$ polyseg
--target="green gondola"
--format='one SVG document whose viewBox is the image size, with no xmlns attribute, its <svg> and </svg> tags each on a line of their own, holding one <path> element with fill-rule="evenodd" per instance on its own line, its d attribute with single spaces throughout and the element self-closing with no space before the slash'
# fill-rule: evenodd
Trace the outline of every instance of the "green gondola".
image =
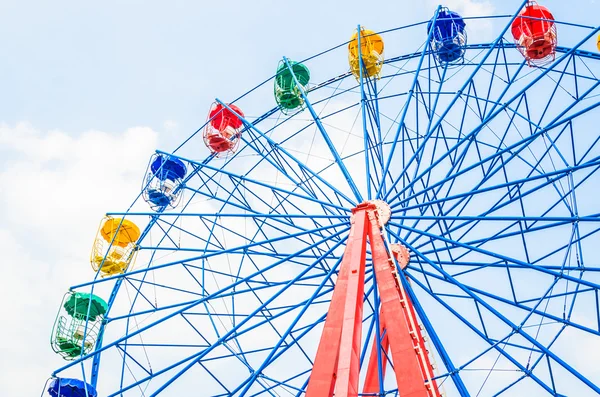
<svg viewBox="0 0 600 397">
<path fill-rule="evenodd" d="M 274 87 L 274 92 L 276 101 L 283 113 L 288 114 L 290 111 L 302 108 L 304 104 L 304 100 L 302 95 L 302 91 L 306 93 L 308 84 L 310 79 L 310 73 L 308 68 L 302 64 L 294 61 L 288 61 L 290 69 L 285 62 L 281 61 L 278 67 Z M 294 75 L 299 84 L 294 81 Z M 291 67 L 293 73 L 290 71 Z"/>
<path fill-rule="evenodd" d="M 66 360 L 72 360 L 90 352 L 95 345 L 100 327 L 108 308 L 108 304 L 95 295 L 84 293 L 69 292 L 65 296 L 56 318 L 52 334 L 51 344 L 54 351 L 60 355 Z"/>
</svg>

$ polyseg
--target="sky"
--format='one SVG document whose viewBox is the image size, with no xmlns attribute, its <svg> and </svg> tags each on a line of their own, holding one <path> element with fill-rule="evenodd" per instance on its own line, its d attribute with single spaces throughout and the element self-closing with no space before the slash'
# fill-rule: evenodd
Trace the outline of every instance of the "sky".
<svg viewBox="0 0 600 397">
<path fill-rule="evenodd" d="M 50 333 L 59 303 L 68 286 L 94 278 L 87 259 L 98 223 L 105 211 L 126 209 L 138 194 L 147 160 L 156 148 L 170 150 L 203 124 L 214 97 L 231 100 L 271 76 L 282 55 L 302 59 L 347 40 L 358 23 L 379 31 L 430 18 L 438 2 L 434 1 L 329 1 L 290 2 L 265 0 L 195 1 L 153 1 L 109 0 L 102 2 L 0 0 L 0 224 L 1 267 L 0 286 L 0 313 L 3 317 L 0 337 L 0 395 L 23 396 L 39 395 L 46 377 L 63 362 L 49 348 Z M 565 2 L 556 0 L 542 2 L 562 19 L 595 26 L 596 1 Z M 448 0 L 443 4 L 466 16 L 513 12 L 518 1 Z M 345 65 L 331 67 L 331 78 L 346 71 Z M 198 159 L 206 155 L 199 146 Z"/>
</svg>

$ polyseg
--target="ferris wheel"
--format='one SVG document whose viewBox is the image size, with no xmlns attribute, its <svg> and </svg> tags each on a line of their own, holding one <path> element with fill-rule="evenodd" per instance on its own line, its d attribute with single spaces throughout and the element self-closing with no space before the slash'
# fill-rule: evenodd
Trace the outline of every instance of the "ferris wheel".
<svg viewBox="0 0 600 397">
<path fill-rule="evenodd" d="M 600 374 L 593 363 L 600 347 L 600 200 L 600 135 L 596 126 L 600 99 L 600 55 L 587 49 L 600 29 L 561 20 L 536 2 L 524 1 L 512 16 L 467 17 L 440 6 L 430 20 L 377 33 L 358 26 L 348 42 L 301 61 L 282 57 L 273 77 L 231 102 L 218 99 L 208 108 L 207 122 L 171 152 L 158 151 L 151 157 L 138 196 L 127 211 L 110 213 L 101 221 L 90 259 L 95 276 L 67 291 L 52 331 L 52 348 L 65 360 L 45 386 L 43 396 L 151 396 L 160 395 L 237 396 L 568 396 L 594 396 L 600 394 Z M 481 42 L 466 33 L 483 24 L 496 27 L 495 40 Z"/>
</svg>

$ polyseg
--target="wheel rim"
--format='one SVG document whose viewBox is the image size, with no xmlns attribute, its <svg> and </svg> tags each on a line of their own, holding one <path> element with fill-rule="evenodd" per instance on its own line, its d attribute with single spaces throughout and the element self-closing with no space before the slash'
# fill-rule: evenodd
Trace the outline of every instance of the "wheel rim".
<svg viewBox="0 0 600 397">
<path fill-rule="evenodd" d="M 529 69 L 513 45 L 498 41 L 468 48 L 461 66 L 440 66 L 425 45 L 416 53 L 387 60 L 380 81 L 363 79 L 357 83 L 349 74 L 311 89 L 305 112 L 282 116 L 272 110 L 247 122 L 239 151 L 229 158 L 195 161 L 187 154 L 197 150 L 198 136 L 174 153 L 192 168 L 186 179 L 186 197 L 181 208 L 153 217 L 143 234 L 138 266 L 123 277 L 99 278 L 78 288 L 104 288 L 114 282 L 110 316 L 96 360 L 102 355 L 102 366 L 93 369 L 94 386 L 99 371 L 102 394 L 175 392 L 195 384 L 193 372 L 209 395 L 300 395 L 306 384 L 349 225 L 350 209 L 364 199 L 384 199 L 393 211 L 385 230 L 387 243 L 402 243 L 412 251 L 404 281 L 431 342 L 439 379 L 450 395 L 540 392 L 553 393 L 596 390 L 600 379 L 571 356 L 565 346 L 572 337 L 597 341 L 597 266 L 592 258 L 600 211 L 592 198 L 599 177 L 598 136 L 583 135 L 597 113 L 597 57 L 574 48 L 560 47 L 556 61 L 544 68 Z M 367 270 L 363 356 L 377 327 L 377 298 L 371 273 Z M 240 98 L 240 107 L 252 101 L 252 93 Z M 583 29 L 580 39 L 598 32 Z M 148 213 L 109 214 L 148 217 Z M 315 114 L 327 135 L 315 126 Z M 393 394 L 393 385 L 385 383 L 385 391 Z"/>
</svg>

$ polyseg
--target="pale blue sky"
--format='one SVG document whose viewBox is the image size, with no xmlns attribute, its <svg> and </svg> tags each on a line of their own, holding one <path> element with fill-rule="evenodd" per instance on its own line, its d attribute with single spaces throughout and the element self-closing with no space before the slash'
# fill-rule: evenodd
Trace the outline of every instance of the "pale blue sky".
<svg viewBox="0 0 600 397">
<path fill-rule="evenodd" d="M 271 75 L 277 62 L 284 54 L 294 58 L 303 58 L 346 40 L 358 23 L 376 29 L 385 29 L 430 18 L 437 1 L 378 1 L 369 6 L 363 1 L 278 1 L 268 0 L 246 1 L 155 1 L 127 0 L 102 2 L 1 0 L 0 5 L 0 46 L 3 56 L 0 65 L 0 121 L 10 124 L 25 120 L 42 129 L 60 129 L 74 134 L 91 128 L 109 131 L 119 131 L 135 125 L 145 125 L 160 131 L 165 120 L 174 120 L 184 132 L 192 131 L 204 121 L 207 107 L 215 96 L 226 98 L 235 97 Z M 560 19 L 594 24 L 596 11 L 585 13 L 583 6 L 589 4 L 592 10 L 597 9 L 590 0 L 576 1 L 582 7 L 569 7 L 565 1 L 544 1 Z M 513 11 L 519 1 L 452 1 L 445 3 L 463 10 L 480 9 L 503 13 Z M 341 66 L 332 68 L 331 75 L 341 72 Z"/>
<path fill-rule="evenodd" d="M 435 7 L 436 1 L 378 1 L 369 6 L 363 1 L 276 1 L 268 0 L 246 1 L 106 1 L 101 3 L 74 1 L 41 1 L 1 0 L 0 5 L 0 46 L 3 56 L 0 65 L 0 120 L 10 124 L 25 120 L 42 129 L 60 129 L 74 134 L 91 128 L 109 131 L 119 131 L 134 125 L 144 125 L 160 130 L 167 119 L 177 122 L 182 131 L 192 131 L 204 121 L 207 106 L 216 95 L 225 98 L 234 97 L 271 75 L 277 62 L 283 54 L 300 59 L 347 40 L 357 23 L 376 29 L 385 29 L 429 18 Z M 567 7 L 563 1 L 545 1 L 560 18 L 593 24 L 595 12 L 587 13 L 581 8 Z M 482 7 L 503 13 L 513 10 L 519 1 L 453 1 L 447 3 L 458 8 Z M 344 65 L 331 68 L 332 75 L 340 72 Z M 582 5 L 591 3 L 587 0 L 575 2 Z"/>
<path fill-rule="evenodd" d="M 400 6 L 401 2 L 390 2 L 385 12 L 365 12 L 363 1 L 346 1 L 342 7 L 336 2 L 238 1 L 115 1 L 103 2 L 101 6 L 79 1 L 39 2 L 34 6 L 21 1 L 1 0 L 0 5 L 0 45 L 4 54 L 0 72 L 3 94 L 0 98 L 0 119 L 10 124 L 27 119 L 39 128 L 57 128 L 75 133 L 86 129 L 119 130 L 135 125 L 146 125 L 160 130 L 165 120 L 174 120 L 186 131 L 192 130 L 204 121 L 207 106 L 216 94 L 225 98 L 238 95 L 269 76 L 283 53 L 300 59 L 346 40 L 358 22 L 370 26 L 390 27 L 413 20 L 422 20 L 430 13 L 429 8 L 410 6 L 408 11 Z"/>
</svg>

